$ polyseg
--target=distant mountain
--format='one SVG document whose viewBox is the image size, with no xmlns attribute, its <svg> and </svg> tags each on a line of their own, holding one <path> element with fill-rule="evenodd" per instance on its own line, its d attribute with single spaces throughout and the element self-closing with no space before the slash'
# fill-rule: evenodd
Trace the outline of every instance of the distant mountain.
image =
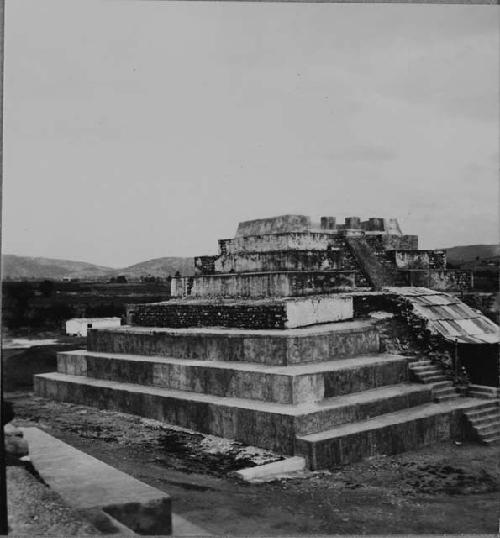
<svg viewBox="0 0 500 538">
<path fill-rule="evenodd" d="M 94 265 L 89 263 L 83 262 L 37 257 L 32 257 L 12 255 L 6 254 L 2 256 L 2 275 L 4 279 L 9 278 L 13 280 L 34 279 L 62 279 L 63 277 L 80 278 L 96 278 L 103 277 L 109 272 L 114 270 L 112 268 Z"/>
<path fill-rule="evenodd" d="M 2 258 L 2 275 L 4 279 L 17 280 L 42 280 L 46 279 L 61 280 L 65 278 L 92 279 L 107 279 L 114 276 L 123 275 L 131 279 L 138 279 L 142 276 L 150 276 L 161 277 L 174 276 L 177 271 L 184 275 L 194 275 L 194 258 L 174 257 L 164 257 L 143 262 L 119 269 L 91 264 L 90 263 L 39 257 L 32 257 L 4 254 Z"/>
<path fill-rule="evenodd" d="M 447 253 L 447 261 L 451 264 L 459 266 L 465 264 L 474 263 L 479 257 L 479 260 L 493 259 L 500 257 L 500 245 L 464 245 L 462 246 L 457 246 L 445 249 Z"/>
<path fill-rule="evenodd" d="M 194 259 L 190 257 L 163 257 L 142 262 L 119 269 L 82 262 L 38 257 L 32 257 L 4 254 L 2 258 L 3 267 L 2 274 L 4 279 L 17 280 L 38 280 L 49 279 L 60 280 L 66 277 L 84 279 L 96 279 L 103 280 L 122 275 L 129 279 L 138 279 L 143 276 L 165 277 L 174 276 L 177 271 L 183 276 L 194 275 Z M 464 245 L 446 249 L 448 262 L 456 267 L 469 268 L 475 265 L 477 256 L 483 262 L 500 260 L 500 245 Z"/>
<path fill-rule="evenodd" d="M 177 271 L 183 276 L 192 275 L 194 274 L 194 258 L 176 257 L 164 257 L 142 262 L 116 271 L 115 272 L 116 274 L 123 275 L 130 278 L 137 278 L 141 276 L 157 276 L 161 277 L 174 276 Z"/>
</svg>

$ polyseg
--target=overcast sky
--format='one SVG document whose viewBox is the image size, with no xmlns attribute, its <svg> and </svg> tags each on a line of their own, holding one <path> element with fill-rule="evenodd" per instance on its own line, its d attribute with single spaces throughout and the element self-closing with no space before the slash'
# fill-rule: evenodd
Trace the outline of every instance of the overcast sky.
<svg viewBox="0 0 500 538">
<path fill-rule="evenodd" d="M 498 242 L 499 96 L 499 12 L 496 6 L 219 3 L 101 0 L 6 0 L 5 51 L 4 180 L 3 253 L 66 258 L 119 267 L 152 258 L 216 253 L 218 238 L 233 237 L 238 221 L 288 213 L 322 216 L 398 216 L 404 232 L 419 234 L 421 248 Z"/>
</svg>

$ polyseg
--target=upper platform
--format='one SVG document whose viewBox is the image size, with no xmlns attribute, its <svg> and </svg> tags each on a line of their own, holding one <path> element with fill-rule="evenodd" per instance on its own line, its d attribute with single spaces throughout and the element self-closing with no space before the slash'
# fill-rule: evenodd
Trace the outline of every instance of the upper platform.
<svg viewBox="0 0 500 538">
<path fill-rule="evenodd" d="M 371 217 L 364 222 L 358 217 L 346 217 L 344 224 L 337 224 L 335 217 L 321 217 L 320 223 L 313 223 L 309 216 L 288 214 L 279 216 L 246 221 L 239 223 L 235 238 L 272 234 L 317 232 L 328 233 L 363 232 L 369 234 L 381 234 L 402 235 L 397 219 L 393 218 L 389 218 Z"/>
</svg>

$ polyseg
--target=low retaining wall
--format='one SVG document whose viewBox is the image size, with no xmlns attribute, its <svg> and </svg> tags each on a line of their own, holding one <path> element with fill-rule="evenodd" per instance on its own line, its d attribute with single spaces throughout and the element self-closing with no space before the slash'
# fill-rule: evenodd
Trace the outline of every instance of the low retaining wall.
<svg viewBox="0 0 500 538">
<path fill-rule="evenodd" d="M 333 295 L 292 300 L 233 301 L 197 300 L 172 301 L 160 303 L 132 305 L 128 305 L 127 310 L 128 323 L 135 326 L 183 328 L 194 327 L 223 327 L 249 329 L 288 329 L 338 321 L 352 319 L 353 315 L 352 297 L 337 294 Z"/>
</svg>

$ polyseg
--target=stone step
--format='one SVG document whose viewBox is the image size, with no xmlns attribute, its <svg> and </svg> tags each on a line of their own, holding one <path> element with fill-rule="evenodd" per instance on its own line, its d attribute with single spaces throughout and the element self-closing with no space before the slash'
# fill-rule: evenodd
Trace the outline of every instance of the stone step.
<svg viewBox="0 0 500 538">
<path fill-rule="evenodd" d="M 56 400 L 130 413 L 202 432 L 216 435 L 288 454 L 294 454 L 295 435 L 319 431 L 352 421 L 360 420 L 397 409 L 412 407 L 431 401 L 430 387 L 414 384 L 404 384 L 327 399 L 321 402 L 293 405 L 230 397 L 222 398 L 218 396 L 125 383 L 57 373 L 35 375 L 35 394 Z"/>
<path fill-rule="evenodd" d="M 440 371 L 440 369 L 436 366 L 430 363 L 429 364 L 425 364 L 419 365 L 421 364 L 412 363 L 410 366 L 413 371 L 421 373 L 429 371 Z"/>
<path fill-rule="evenodd" d="M 450 391 L 442 392 L 437 392 L 433 391 L 433 395 L 434 399 L 439 399 L 437 400 L 441 401 L 446 398 L 454 398 L 459 397 L 459 394 L 454 390 Z"/>
<path fill-rule="evenodd" d="M 83 350 L 58 353 L 58 371 L 63 374 L 84 375 L 93 378 L 209 394 L 224 397 L 236 397 L 288 404 L 296 404 L 318 401 L 327 398 L 407 381 L 408 375 L 406 357 L 378 354 L 333 361 L 290 366 L 273 366 L 257 363 L 210 361 L 91 352 Z"/>
<path fill-rule="evenodd" d="M 453 385 L 450 382 L 450 385 L 446 385 L 437 387 L 433 387 L 433 393 L 436 395 L 443 395 L 443 396 L 447 394 L 457 394 L 457 393 Z"/>
<path fill-rule="evenodd" d="M 432 362 L 429 360 L 425 360 L 419 359 L 421 360 L 416 360 L 412 362 L 412 367 L 427 366 L 432 365 Z"/>
<path fill-rule="evenodd" d="M 425 383 L 429 383 L 433 382 L 434 383 L 440 381 L 447 381 L 447 379 L 444 375 L 440 374 L 433 374 L 431 375 L 421 376 L 422 381 Z"/>
<path fill-rule="evenodd" d="M 311 469 L 324 469 L 355 462 L 367 457 L 383 454 L 395 454 L 429 445 L 434 443 L 460 436 L 460 418 L 464 409 L 480 405 L 480 401 L 473 398 L 458 398 L 450 401 L 426 404 L 416 407 L 382 415 L 365 421 L 346 425 L 318 433 L 298 436 L 296 443 L 296 453 L 305 456 Z"/>
<path fill-rule="evenodd" d="M 171 500 L 167 494 L 136 479 L 57 439 L 37 428 L 24 428 L 24 436 L 29 442 L 31 462 L 44 481 L 72 507 L 85 513 L 98 510 L 108 514 L 126 528 L 131 534 L 168 535 L 172 531 Z"/>
<path fill-rule="evenodd" d="M 491 402 L 483 401 L 482 405 L 464 412 L 469 419 L 474 420 L 478 417 L 482 417 L 490 414 L 499 412 L 500 408 L 496 402 Z"/>
<path fill-rule="evenodd" d="M 471 422 L 473 425 L 475 427 L 492 424 L 499 422 L 500 422 L 500 414 L 498 413 L 490 413 L 492 414 L 487 414 L 480 416 L 474 418 Z"/>
<path fill-rule="evenodd" d="M 433 386 L 434 389 L 446 388 L 454 386 L 453 385 L 453 383 L 449 380 L 444 380 L 446 381 L 441 381 L 433 382 L 429 383 Z"/>
<path fill-rule="evenodd" d="M 447 394 L 443 395 L 439 394 L 434 396 L 435 401 L 439 402 L 450 401 L 448 400 L 453 400 L 459 397 L 460 396 L 456 393 L 452 394 Z"/>
<path fill-rule="evenodd" d="M 257 330 L 222 328 L 188 328 L 184 329 L 152 328 L 124 326 L 113 329 L 89 330 L 86 347 L 90 351 L 139 355 L 172 357 L 184 359 L 251 362 L 278 365 L 287 365 L 327 361 L 353 356 L 379 352 L 379 335 L 374 323 L 369 320 L 356 320 L 358 321 L 332 323 L 296 329 Z"/>
<path fill-rule="evenodd" d="M 474 424 L 474 426 L 477 432 L 482 436 L 483 436 L 487 434 L 500 433 L 500 420 L 496 420 L 496 421 L 486 424 Z"/>
<path fill-rule="evenodd" d="M 482 442 L 486 444 L 492 444 L 496 443 L 500 441 L 500 433 L 498 434 L 494 434 L 487 436 L 486 437 L 482 439 Z"/>
<path fill-rule="evenodd" d="M 493 397 L 497 397 L 497 399 L 500 395 L 500 391 L 499 387 L 494 387 L 490 386 L 480 385 L 471 384 L 469 387 L 470 390 L 479 393 L 485 393 L 489 394 Z"/>
<path fill-rule="evenodd" d="M 317 404 L 318 412 L 307 414 L 297 417 L 296 426 L 297 435 L 316 433 L 346 424 L 351 423 L 403 409 L 415 407 L 432 402 L 432 393 L 429 387 L 416 384 L 399 384 L 365 391 L 327 399 Z"/>
<path fill-rule="evenodd" d="M 468 392 L 469 394 L 477 397 L 481 397 L 487 399 L 498 400 L 499 396 L 496 387 L 487 387 L 474 385 L 470 385 Z"/>
<path fill-rule="evenodd" d="M 418 377 L 421 377 L 431 375 L 441 374 L 441 370 L 438 369 L 433 367 L 419 370 L 414 368 L 410 367 L 411 371 Z"/>
</svg>

